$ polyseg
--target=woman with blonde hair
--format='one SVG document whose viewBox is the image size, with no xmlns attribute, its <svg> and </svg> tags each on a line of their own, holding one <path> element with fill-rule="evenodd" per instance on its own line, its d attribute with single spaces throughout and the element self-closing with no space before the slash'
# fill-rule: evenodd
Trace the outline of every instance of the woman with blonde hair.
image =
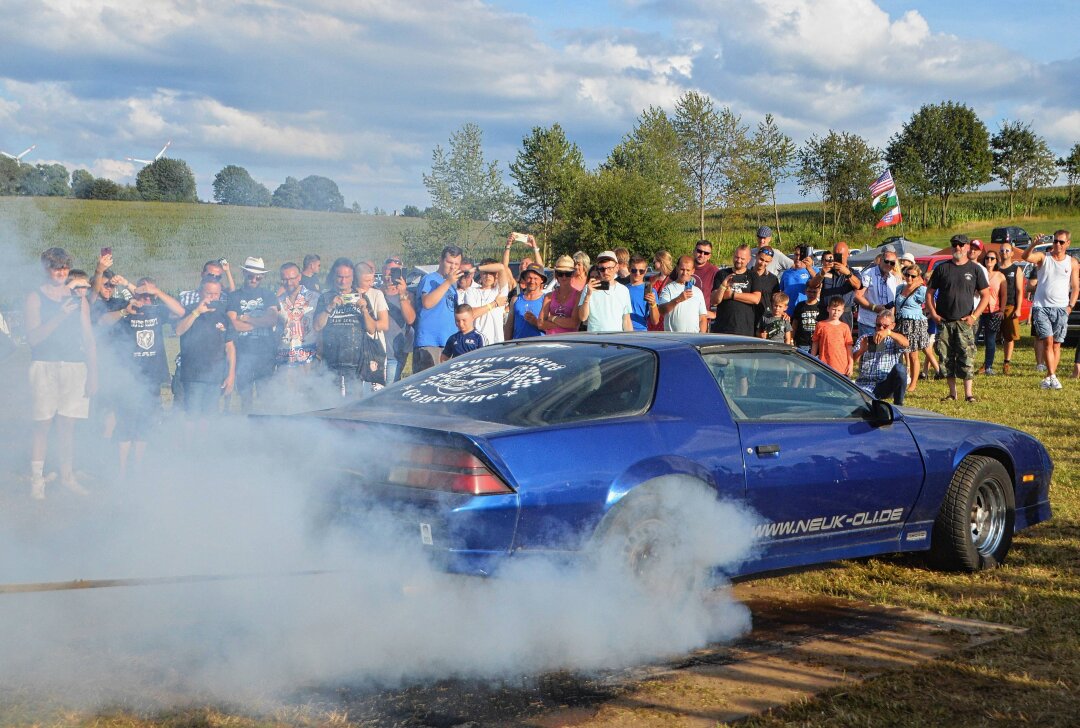
<svg viewBox="0 0 1080 728">
<path fill-rule="evenodd" d="M 556 262 L 554 270 L 558 285 L 546 296 L 539 318 L 538 327 L 547 334 L 573 333 L 579 331 L 579 325 L 575 315 L 582 289 L 574 287 L 572 280 L 578 266 L 572 257 L 563 255 Z"/>
<path fill-rule="evenodd" d="M 589 256 L 582 251 L 577 251 L 571 256 L 574 264 L 574 271 L 569 281 L 570 285 L 580 293 L 584 288 L 587 283 L 591 266 L 591 260 Z"/>
</svg>

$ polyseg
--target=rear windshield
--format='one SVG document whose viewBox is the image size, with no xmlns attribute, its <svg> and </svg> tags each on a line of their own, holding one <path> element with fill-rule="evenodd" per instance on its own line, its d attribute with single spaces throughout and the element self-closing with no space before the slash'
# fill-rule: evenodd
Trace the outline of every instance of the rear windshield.
<svg viewBox="0 0 1080 728">
<path fill-rule="evenodd" d="M 359 402 L 354 406 L 367 410 L 375 409 L 464 417 L 503 424 L 522 426 L 553 424 L 643 413 L 652 402 L 656 377 L 656 355 L 650 351 L 611 344 L 541 341 L 536 343 L 482 348 L 410 377 Z"/>
</svg>

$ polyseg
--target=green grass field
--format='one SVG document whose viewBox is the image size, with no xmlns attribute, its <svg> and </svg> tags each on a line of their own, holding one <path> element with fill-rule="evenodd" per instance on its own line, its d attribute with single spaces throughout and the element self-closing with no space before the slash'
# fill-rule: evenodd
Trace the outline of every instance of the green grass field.
<svg viewBox="0 0 1080 728">
<path fill-rule="evenodd" d="M 306 253 L 318 253 L 328 263 L 340 255 L 357 260 L 373 259 L 381 262 L 389 253 L 401 251 L 401 232 L 425 225 L 423 220 L 413 218 L 194 204 L 90 201 L 53 198 L 0 197 L 0 251 L 32 262 L 48 246 L 67 248 L 78 264 L 91 270 L 102 247 L 113 247 L 116 269 L 129 277 L 152 275 L 166 291 L 194 286 L 204 261 L 225 256 L 233 265 L 236 276 L 246 256 L 262 256 L 271 268 L 288 261 L 299 262 Z"/>
</svg>

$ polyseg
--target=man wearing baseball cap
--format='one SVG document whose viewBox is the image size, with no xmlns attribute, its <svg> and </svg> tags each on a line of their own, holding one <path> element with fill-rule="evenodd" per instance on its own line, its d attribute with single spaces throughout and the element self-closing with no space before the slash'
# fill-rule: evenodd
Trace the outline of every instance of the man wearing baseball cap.
<svg viewBox="0 0 1080 728">
<path fill-rule="evenodd" d="M 767 271 L 779 279 L 783 272 L 794 266 L 794 261 L 772 244 L 773 230 L 767 226 L 761 226 L 756 230 L 757 246 L 751 252 L 751 259 L 756 261 L 758 249 L 767 248 L 773 250 L 773 256 L 767 266 Z"/>
<path fill-rule="evenodd" d="M 628 289 L 617 281 L 618 259 L 613 251 L 608 250 L 601 253 L 597 258 L 597 268 L 600 273 L 600 280 L 590 279 L 583 290 L 579 302 L 577 314 L 579 322 L 585 323 L 588 332 L 632 331 L 631 310 L 631 301 Z"/>
</svg>

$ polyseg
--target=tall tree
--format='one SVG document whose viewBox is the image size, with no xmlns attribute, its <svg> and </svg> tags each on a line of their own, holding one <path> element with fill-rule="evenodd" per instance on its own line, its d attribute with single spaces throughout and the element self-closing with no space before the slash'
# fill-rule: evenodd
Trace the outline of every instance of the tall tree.
<svg viewBox="0 0 1080 728">
<path fill-rule="evenodd" d="M 992 158 L 989 146 L 989 134 L 985 126 L 972 109 L 963 104 L 948 101 L 934 105 L 923 105 L 890 141 L 886 154 L 887 161 L 900 172 L 901 167 L 912 171 L 912 177 L 938 197 L 941 205 L 940 225 L 947 226 L 949 202 L 955 193 L 974 189 L 991 180 Z"/>
<path fill-rule="evenodd" d="M 88 170 L 82 169 L 77 169 L 72 173 L 71 186 L 72 196 L 78 199 L 89 199 L 90 190 L 95 180 L 93 176 Z"/>
<path fill-rule="evenodd" d="M 20 194 L 28 196 L 66 196 L 70 195 L 69 172 L 63 164 L 38 164 L 34 165 L 22 165 L 19 186 Z"/>
<path fill-rule="evenodd" d="M 679 140 L 679 163 L 692 199 L 697 208 L 700 238 L 705 238 L 705 209 L 719 204 L 722 192 L 721 188 L 722 164 L 720 145 L 720 117 L 710 97 L 689 90 L 677 102 L 672 123 Z"/>
<path fill-rule="evenodd" d="M 468 123 L 451 134 L 448 151 L 438 144 L 433 151 L 431 173 L 422 176 L 432 200 L 432 212 L 429 218 L 428 238 L 437 248 L 440 244 L 455 243 L 469 251 L 481 237 L 491 238 L 496 226 L 510 220 L 513 198 L 499 172 L 497 162 L 488 163 L 484 160 L 481 129 L 476 124 Z M 471 224 L 475 221 L 482 221 L 478 234 L 474 237 Z"/>
<path fill-rule="evenodd" d="M 663 190 L 653 181 L 634 171 L 621 168 L 605 168 L 582 178 L 568 207 L 567 225 L 560 237 L 560 248 L 584 250 L 594 256 L 604 250 L 622 246 L 644 255 L 650 255 L 658 250 L 670 247 L 675 241 L 674 221 L 664 208 L 665 198 Z"/>
<path fill-rule="evenodd" d="M 299 187 L 301 192 L 303 209 L 328 212 L 344 212 L 344 199 L 336 183 L 328 178 L 316 175 L 311 175 L 299 181 Z"/>
<path fill-rule="evenodd" d="M 867 143 L 863 138 L 855 134 L 830 130 L 823 139 L 813 135 L 798 152 L 799 166 L 797 173 L 802 193 L 821 192 L 823 200 L 823 238 L 826 234 L 824 214 L 831 210 L 833 219 L 833 237 L 839 233 L 842 222 L 846 221 L 848 230 L 852 230 L 869 218 L 868 189 L 875 178 L 874 169 L 881 159 L 881 152 Z"/>
<path fill-rule="evenodd" d="M 791 176 L 793 172 L 792 166 L 795 160 L 797 148 L 792 139 L 781 131 L 771 114 L 766 114 L 763 121 L 759 123 L 751 144 L 752 159 L 760 171 L 764 185 L 771 200 L 774 214 L 774 227 L 778 243 L 782 243 L 782 236 L 778 211 L 776 191 L 779 184 Z"/>
<path fill-rule="evenodd" d="M 1030 123 L 1012 122 L 1005 120 L 990 140 L 993 162 L 993 173 L 1006 188 L 1009 194 L 1009 217 L 1015 215 L 1015 198 L 1017 193 L 1026 187 L 1028 171 L 1037 152 L 1038 142 L 1036 134 L 1032 131 Z"/>
<path fill-rule="evenodd" d="M 220 204 L 246 206 L 266 207 L 271 205 L 271 195 L 268 188 L 253 179 L 245 168 L 235 165 L 228 165 L 218 172 L 213 181 L 214 200 Z"/>
<path fill-rule="evenodd" d="M 304 195 L 299 182 L 295 177 L 287 176 L 285 181 L 275 189 L 272 195 L 271 206 L 292 209 L 304 209 Z"/>
<path fill-rule="evenodd" d="M 1058 172 L 1053 154 L 1045 138 L 1037 135 L 1035 148 L 1029 161 L 1022 171 L 1023 180 L 1028 193 L 1027 214 L 1032 215 L 1034 211 L 1036 192 L 1039 188 L 1048 187 L 1056 181 Z"/>
<path fill-rule="evenodd" d="M 623 138 L 622 142 L 613 149 L 605 165 L 610 168 L 619 168 L 634 171 L 655 184 L 663 192 L 665 209 L 670 212 L 682 209 L 690 195 L 680 164 L 680 140 L 672 122 L 663 109 L 656 106 L 650 106 L 641 113 L 636 122 L 633 130 Z"/>
<path fill-rule="evenodd" d="M 719 194 L 717 202 L 721 210 L 720 240 L 722 240 L 724 223 L 736 221 L 752 208 L 756 208 L 764 204 L 767 195 L 763 172 L 753 158 L 749 127 L 742 123 L 741 117 L 733 112 L 729 107 L 723 107 L 718 114 L 717 160 L 719 167 Z"/>
<path fill-rule="evenodd" d="M 136 187 L 143 200 L 173 202 L 197 202 L 195 177 L 184 160 L 162 157 L 140 170 L 136 178 Z"/>
<path fill-rule="evenodd" d="M 1077 143 L 1071 148 L 1069 156 L 1057 159 L 1056 164 L 1066 176 L 1069 193 L 1068 204 L 1074 206 L 1074 188 L 1080 180 L 1080 143 Z"/>
<path fill-rule="evenodd" d="M 549 128 L 535 127 L 522 141 L 522 148 L 515 161 L 510 166 L 510 173 L 518 188 L 517 202 L 526 223 L 539 225 L 543 242 L 549 243 L 558 224 L 563 218 L 563 209 L 572 194 L 577 182 L 585 172 L 583 156 L 578 146 L 567 139 L 560 125 L 556 123 Z"/>
</svg>

